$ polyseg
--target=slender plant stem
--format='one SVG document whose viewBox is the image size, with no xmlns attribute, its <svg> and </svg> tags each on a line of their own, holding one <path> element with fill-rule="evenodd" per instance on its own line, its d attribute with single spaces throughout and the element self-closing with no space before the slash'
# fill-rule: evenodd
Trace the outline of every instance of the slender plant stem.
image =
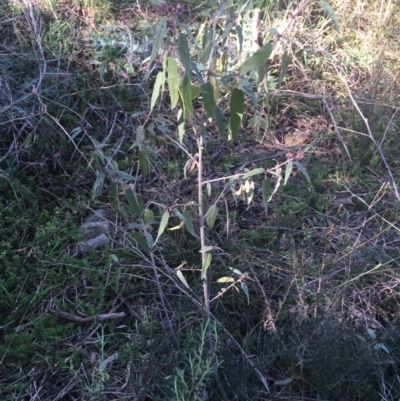
<svg viewBox="0 0 400 401">
<path fill-rule="evenodd" d="M 202 268 L 205 264 L 206 258 L 206 253 L 204 250 L 206 245 L 205 240 L 204 214 L 203 203 L 203 165 L 202 161 L 203 155 L 203 140 L 202 135 L 198 135 L 197 142 L 198 140 L 198 199 L 199 221 L 199 225 L 201 248 L 201 254 Z M 204 307 L 206 321 L 208 322 L 210 318 L 210 310 L 209 289 L 208 272 L 204 272 L 203 285 Z"/>
</svg>

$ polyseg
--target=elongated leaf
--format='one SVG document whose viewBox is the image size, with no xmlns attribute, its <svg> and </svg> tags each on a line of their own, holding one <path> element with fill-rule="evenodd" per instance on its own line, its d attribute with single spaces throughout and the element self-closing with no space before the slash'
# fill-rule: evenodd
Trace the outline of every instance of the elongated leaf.
<svg viewBox="0 0 400 401">
<path fill-rule="evenodd" d="M 185 225 L 189 233 L 196 238 L 199 239 L 200 237 L 195 233 L 191 217 L 188 210 L 185 210 L 183 214 Z"/>
<path fill-rule="evenodd" d="M 244 92 L 238 88 L 234 88 L 232 92 L 230 103 L 230 107 L 229 130 L 229 139 L 235 140 L 240 127 L 243 116 L 244 106 Z"/>
<path fill-rule="evenodd" d="M 159 71 L 161 72 L 158 72 L 154 86 L 152 95 L 151 99 L 150 110 L 150 114 L 160 94 L 160 90 L 161 88 L 165 83 L 165 72 L 163 71 Z"/>
<path fill-rule="evenodd" d="M 139 246 L 140 247 L 143 249 L 148 250 L 150 249 L 147 242 L 139 233 L 140 232 L 134 231 L 132 235 L 134 239 L 135 239 Z"/>
<path fill-rule="evenodd" d="M 247 298 L 249 304 L 249 293 L 247 285 L 247 283 L 243 281 L 239 284 L 241 284 L 241 287 Z"/>
<path fill-rule="evenodd" d="M 208 33 L 203 36 L 203 41 L 202 45 L 203 49 L 203 54 L 200 60 L 200 63 L 204 65 L 207 65 L 210 55 L 212 47 L 212 31 L 214 30 L 210 29 L 212 30 L 206 32 Z"/>
<path fill-rule="evenodd" d="M 180 109 L 177 114 L 178 133 L 180 143 L 182 143 L 184 134 L 185 132 L 185 123 L 182 109 Z"/>
<path fill-rule="evenodd" d="M 297 161 L 294 162 L 295 165 L 305 177 L 309 183 L 311 185 L 312 185 L 311 182 L 309 175 L 307 171 L 303 165 L 303 164 Z"/>
<path fill-rule="evenodd" d="M 208 27 L 206 23 L 203 23 L 201 26 L 200 30 L 199 28 L 199 34 L 202 30 L 202 28 L 204 29 L 202 39 L 202 50 L 204 51 L 207 45 L 207 43 L 209 40 L 208 34 L 209 32 Z"/>
<path fill-rule="evenodd" d="M 101 171 L 102 172 L 96 171 L 96 179 L 92 189 L 92 199 L 96 198 L 101 192 L 104 182 L 104 180 L 106 176 L 105 172 Z"/>
<path fill-rule="evenodd" d="M 250 84 L 247 80 L 243 79 L 241 81 L 241 86 L 246 94 L 253 103 L 255 107 L 258 107 L 258 102 L 256 93 L 253 90 Z"/>
<path fill-rule="evenodd" d="M 187 282 L 183 274 L 179 269 L 177 272 L 177 275 L 181 282 L 189 289 L 191 287 L 189 287 Z"/>
<path fill-rule="evenodd" d="M 279 84 L 281 84 L 282 83 L 286 73 L 289 63 L 290 63 L 290 59 L 287 53 L 287 51 L 285 51 L 282 57 L 280 74 L 279 77 Z"/>
<path fill-rule="evenodd" d="M 185 222 L 185 218 L 182 213 L 181 214 L 179 210 L 174 208 L 173 210 L 172 208 L 173 213 L 183 222 Z"/>
<path fill-rule="evenodd" d="M 319 0 L 318 3 L 320 6 L 326 13 L 331 20 L 334 26 L 335 30 L 339 33 L 340 33 L 340 27 L 336 17 L 336 15 L 329 3 L 323 0 Z"/>
<path fill-rule="evenodd" d="M 206 220 L 206 223 L 209 229 L 213 229 L 215 222 L 219 212 L 219 208 L 214 205 L 212 205 L 207 212 L 205 220 Z"/>
<path fill-rule="evenodd" d="M 274 385 L 277 386 L 285 386 L 291 383 L 294 380 L 291 378 L 286 378 L 288 379 L 279 380 L 274 382 Z"/>
<path fill-rule="evenodd" d="M 267 61 L 270 57 L 272 53 L 272 45 L 269 43 L 262 47 L 247 60 L 245 61 L 240 70 L 241 74 L 246 74 L 247 72 L 259 70 L 262 66 L 264 66 Z"/>
<path fill-rule="evenodd" d="M 235 281 L 233 277 L 222 277 L 217 280 L 217 283 L 230 283 Z"/>
<path fill-rule="evenodd" d="M 221 111 L 218 107 L 216 107 L 215 112 L 216 121 L 219 133 L 221 136 L 225 134 L 225 125 L 223 113 Z"/>
<path fill-rule="evenodd" d="M 214 89 L 211 83 L 209 82 L 208 82 L 201 85 L 202 97 L 203 104 L 205 109 L 207 113 L 208 118 L 211 118 L 215 116 L 216 102 L 215 104 L 214 93 Z"/>
<path fill-rule="evenodd" d="M 208 182 L 206 186 L 207 196 L 210 197 L 211 195 L 211 191 L 212 187 L 211 189 L 211 184 L 209 183 Z"/>
<path fill-rule="evenodd" d="M 164 17 L 162 17 L 157 26 L 154 37 L 153 44 L 152 52 L 150 58 L 150 64 L 154 59 L 155 57 L 158 53 L 163 43 L 163 41 L 166 35 L 167 26 L 166 21 L 167 23 L 167 19 L 164 15 Z"/>
<path fill-rule="evenodd" d="M 179 90 L 180 80 L 178 72 L 178 68 L 177 64 L 175 60 L 171 58 L 168 58 L 167 64 L 168 84 L 171 102 L 171 109 L 175 108 L 179 100 Z"/>
<path fill-rule="evenodd" d="M 291 174 L 293 167 L 293 162 L 290 160 L 289 160 L 286 167 L 284 182 L 284 186 L 285 186 Z"/>
<path fill-rule="evenodd" d="M 138 152 L 138 158 L 140 167 L 143 177 L 146 177 L 148 169 L 148 163 L 146 151 L 140 150 Z"/>
<path fill-rule="evenodd" d="M 116 171 L 112 169 L 107 169 L 107 167 L 104 171 L 116 177 L 121 180 L 132 181 L 136 181 L 140 179 L 140 177 L 135 177 L 131 175 L 120 171 Z"/>
<path fill-rule="evenodd" d="M 131 209 L 138 218 L 141 218 L 141 214 L 142 210 L 140 209 L 139 204 L 133 191 L 131 188 L 127 188 L 125 192 L 125 195 L 128 201 L 129 205 Z"/>
<path fill-rule="evenodd" d="M 272 191 L 271 183 L 269 178 L 265 178 L 262 184 L 262 197 L 265 210 L 266 214 L 267 214 L 268 209 L 268 205 Z"/>
<path fill-rule="evenodd" d="M 205 257 L 205 261 L 204 264 L 202 268 L 201 275 L 201 279 L 203 279 L 206 274 L 209 267 L 211 263 L 212 259 L 212 254 L 209 252 L 208 252 Z"/>
<path fill-rule="evenodd" d="M 153 237 L 150 232 L 146 232 L 146 237 L 148 248 L 150 249 L 154 246 L 154 242 Z"/>
<path fill-rule="evenodd" d="M 179 91 L 183 102 L 184 111 L 188 113 L 191 116 L 193 116 L 193 112 L 192 93 L 192 86 L 190 81 L 190 77 L 186 74 L 182 82 L 182 84 Z"/>
<path fill-rule="evenodd" d="M 183 220 L 178 226 L 175 226 L 167 229 L 170 231 L 173 231 L 181 229 L 184 225 L 184 224 Z"/>
<path fill-rule="evenodd" d="M 249 179 L 248 178 L 245 182 L 245 190 L 247 202 L 248 205 L 250 205 L 254 195 L 254 181 Z"/>
<path fill-rule="evenodd" d="M 220 85 L 221 85 L 219 80 L 215 76 L 211 76 L 210 79 L 210 83 L 212 84 L 214 91 L 214 99 L 217 104 L 220 98 L 220 89 L 219 91 Z"/>
<path fill-rule="evenodd" d="M 190 58 L 190 52 L 187 39 L 185 35 L 181 33 L 178 38 L 178 54 L 179 52 L 180 59 L 183 65 L 187 75 L 189 76 L 191 75 Z"/>
<path fill-rule="evenodd" d="M 244 39 L 243 34 L 242 27 L 239 25 L 238 24 L 235 28 L 236 31 L 238 36 L 239 52 L 240 55 L 242 51 L 243 39 Z"/>
<path fill-rule="evenodd" d="M 170 213 L 167 211 L 165 211 L 161 219 L 161 220 L 157 236 L 155 241 L 154 244 L 155 245 L 160 237 L 163 233 L 168 224 L 170 216 Z"/>
<path fill-rule="evenodd" d="M 264 173 L 265 169 L 263 168 L 257 168 L 248 172 L 241 177 L 242 179 L 246 179 L 250 177 L 255 175 Z"/>
<path fill-rule="evenodd" d="M 207 253 L 205 252 L 209 252 L 213 250 L 214 250 L 214 246 L 206 246 L 199 251 L 200 253 L 202 252 Z"/>
</svg>

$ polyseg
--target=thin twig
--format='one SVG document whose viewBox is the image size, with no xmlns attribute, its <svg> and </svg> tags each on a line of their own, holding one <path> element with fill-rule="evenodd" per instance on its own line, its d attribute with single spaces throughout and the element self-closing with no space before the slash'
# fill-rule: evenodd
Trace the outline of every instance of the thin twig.
<svg viewBox="0 0 400 401">
<path fill-rule="evenodd" d="M 335 131 L 342 144 L 345 149 L 351 163 L 352 159 L 350 153 L 344 140 L 341 134 L 337 124 L 330 106 L 329 105 L 325 98 L 323 98 L 323 101 L 330 115 L 332 123 L 333 123 Z"/>
<path fill-rule="evenodd" d="M 107 320 L 126 317 L 125 316 L 125 312 L 113 313 L 102 314 L 94 316 L 82 317 L 71 314 L 67 312 L 61 311 L 57 311 L 50 309 L 49 311 L 56 314 L 60 317 L 64 318 L 66 320 L 77 323 L 103 322 Z"/>
<path fill-rule="evenodd" d="M 364 115 L 360 109 L 352 94 L 350 89 L 346 81 L 339 73 L 335 65 L 335 68 L 340 78 L 345 86 L 349 96 L 353 104 L 363 121 L 367 129 L 368 136 L 376 147 L 385 166 L 388 172 L 396 197 L 400 202 L 400 195 L 393 175 L 390 166 L 389 166 L 383 153 L 380 144 L 378 144 L 373 135 L 369 125 L 368 119 Z"/>
</svg>

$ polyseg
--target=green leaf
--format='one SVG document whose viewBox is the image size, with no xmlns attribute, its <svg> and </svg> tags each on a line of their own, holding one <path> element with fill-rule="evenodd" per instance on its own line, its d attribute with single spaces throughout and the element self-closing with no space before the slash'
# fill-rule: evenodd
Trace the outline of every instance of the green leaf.
<svg viewBox="0 0 400 401">
<path fill-rule="evenodd" d="M 166 35 L 167 25 L 167 19 L 164 15 L 164 17 L 162 17 L 157 26 L 155 31 L 155 35 L 153 41 L 153 46 L 152 51 L 149 62 L 152 63 L 152 62 L 158 53 L 163 43 L 163 41 Z"/>
<path fill-rule="evenodd" d="M 179 90 L 180 80 L 178 72 L 178 68 L 177 64 L 175 60 L 169 57 L 167 63 L 168 85 L 171 102 L 171 109 L 175 108 L 179 100 Z"/>
<path fill-rule="evenodd" d="M 268 210 L 268 205 L 272 191 L 271 183 L 269 178 L 265 178 L 262 184 L 262 197 L 265 210 L 266 214 Z"/>
<path fill-rule="evenodd" d="M 214 250 L 214 246 L 206 246 L 198 252 L 202 253 L 202 252 L 206 253 L 211 251 Z"/>
<path fill-rule="evenodd" d="M 284 183 L 283 185 L 285 186 L 291 174 L 293 167 L 293 161 L 291 160 L 289 160 L 286 167 L 285 174 Z"/>
<path fill-rule="evenodd" d="M 96 179 L 92 189 L 92 199 L 95 199 L 100 193 L 103 186 L 106 175 L 104 171 L 98 172 L 100 171 L 96 171 Z"/>
<path fill-rule="evenodd" d="M 248 288 L 246 282 L 242 281 L 241 283 L 241 287 L 246 296 L 248 300 L 248 304 L 249 302 L 249 293 Z"/>
<path fill-rule="evenodd" d="M 122 267 L 120 266 L 116 266 L 115 270 L 114 279 L 114 289 L 116 293 L 118 293 L 120 285 L 120 279 Z"/>
<path fill-rule="evenodd" d="M 138 158 L 141 171 L 143 175 L 143 177 L 146 177 L 148 168 L 148 163 L 146 151 L 140 150 L 138 152 Z"/>
<path fill-rule="evenodd" d="M 208 118 L 211 118 L 215 116 L 215 112 L 216 106 L 214 95 L 214 89 L 211 83 L 209 82 L 208 82 L 201 85 L 202 97 L 203 104 L 205 109 L 207 113 Z"/>
<path fill-rule="evenodd" d="M 182 99 L 184 111 L 188 113 L 191 116 L 193 116 L 193 112 L 192 93 L 192 86 L 190 81 L 190 77 L 186 74 L 182 82 L 182 84 L 179 91 Z"/>
<path fill-rule="evenodd" d="M 181 33 L 178 38 L 178 51 L 180 58 L 181 61 L 183 65 L 187 75 L 189 76 L 191 75 L 190 58 L 190 53 L 187 39 L 185 35 Z"/>
<path fill-rule="evenodd" d="M 151 249 L 154 245 L 154 241 L 152 236 L 150 232 L 146 232 L 145 234 L 147 242 L 148 248 Z"/>
<path fill-rule="evenodd" d="M 320 6 L 326 13 L 331 20 L 334 26 L 335 30 L 339 33 L 340 33 L 340 27 L 336 17 L 336 15 L 329 3 L 323 0 L 319 0 L 318 3 Z"/>
<path fill-rule="evenodd" d="M 147 208 L 146 208 L 143 213 L 143 218 L 146 223 L 154 223 L 155 221 L 154 217 L 154 213 L 151 209 Z"/>
<path fill-rule="evenodd" d="M 201 93 L 201 87 L 197 85 L 192 85 L 192 100 L 196 99 Z"/>
<path fill-rule="evenodd" d="M 290 60 L 289 55 L 288 57 L 287 51 L 285 51 L 282 57 L 280 74 L 279 77 L 279 84 L 281 84 L 282 83 L 288 67 Z"/>
<path fill-rule="evenodd" d="M 182 143 L 183 138 L 185 131 L 185 123 L 182 109 L 179 109 L 177 116 L 178 131 L 179 139 L 180 143 Z"/>
<path fill-rule="evenodd" d="M 235 140 L 240 127 L 243 116 L 244 106 L 244 92 L 238 88 L 234 88 L 232 92 L 230 103 L 230 107 L 229 130 L 229 139 Z"/>
<path fill-rule="evenodd" d="M 195 233 L 191 217 L 188 210 L 184 210 L 183 214 L 185 225 L 189 233 L 196 238 L 199 239 L 200 237 Z"/>
<path fill-rule="evenodd" d="M 131 175 L 120 171 L 116 171 L 112 169 L 107 169 L 107 167 L 104 171 L 116 177 L 121 180 L 132 181 L 136 181 L 140 179 L 139 177 L 135 177 Z"/>
<path fill-rule="evenodd" d="M 146 250 L 148 250 L 150 249 L 147 242 L 139 233 L 140 232 L 134 231 L 132 235 L 134 239 L 135 239 L 139 246 L 140 247 Z"/>
<path fill-rule="evenodd" d="M 205 35 L 203 38 L 203 53 L 200 60 L 200 63 L 204 65 L 207 65 L 210 55 L 212 47 L 212 30 L 209 30 L 206 37 Z"/>
<path fill-rule="evenodd" d="M 140 209 L 139 204 L 134 193 L 131 188 L 127 188 L 125 192 L 125 195 L 128 201 L 129 205 L 131 209 L 138 218 L 141 218 L 141 214 L 142 210 Z"/>
<path fill-rule="evenodd" d="M 225 125 L 223 113 L 221 111 L 218 107 L 216 107 L 215 112 L 216 121 L 219 133 L 221 136 L 225 134 Z"/>
<path fill-rule="evenodd" d="M 170 213 L 167 211 L 166 210 L 163 214 L 160 224 L 157 236 L 155 241 L 154 244 L 155 245 L 160 237 L 163 233 L 168 224 L 170 216 Z"/>
<path fill-rule="evenodd" d="M 257 168 L 248 172 L 241 177 L 242 179 L 246 179 L 250 177 L 255 175 L 264 173 L 265 169 L 263 168 Z"/>
<path fill-rule="evenodd" d="M 274 382 L 274 385 L 279 386 L 285 386 L 291 383 L 294 380 L 291 378 L 286 378 L 288 379 L 279 380 Z"/>
<path fill-rule="evenodd" d="M 150 110 L 150 114 L 159 96 L 161 87 L 165 84 L 165 72 L 163 71 L 159 71 L 161 72 L 158 72 L 154 86 L 152 95 L 151 99 Z"/>
<path fill-rule="evenodd" d="M 189 287 L 185 278 L 183 274 L 179 269 L 177 272 L 177 275 L 181 282 L 189 289 L 191 287 Z"/>
<path fill-rule="evenodd" d="M 205 217 L 206 223 L 209 229 L 213 229 L 215 222 L 219 212 L 219 208 L 214 205 L 212 205 L 209 209 L 206 214 L 206 219 Z"/>
<path fill-rule="evenodd" d="M 202 268 L 201 275 L 201 279 L 203 279 L 206 274 L 209 267 L 211 263 L 212 259 L 212 255 L 210 252 L 206 254 L 204 264 Z"/>
<path fill-rule="evenodd" d="M 204 51 L 206 48 L 207 44 L 209 40 L 209 32 L 212 32 L 208 30 L 208 27 L 206 23 L 202 24 L 202 26 L 203 28 L 204 26 L 204 30 L 202 38 L 202 50 Z M 201 32 L 201 29 L 198 31 Z"/>
<path fill-rule="evenodd" d="M 249 82 L 249 81 L 246 80 L 242 78 L 240 83 L 243 90 L 249 98 L 253 103 L 255 107 L 258 107 L 258 101 L 256 93 L 253 90 Z"/>
<path fill-rule="evenodd" d="M 240 70 L 241 74 L 245 74 L 250 71 L 255 71 L 264 66 L 270 57 L 272 53 L 272 45 L 269 43 L 262 47 L 247 60 L 245 61 Z"/>
<path fill-rule="evenodd" d="M 311 181 L 309 175 L 307 171 L 303 165 L 303 164 L 297 161 L 294 162 L 295 165 L 306 178 L 310 185 L 312 186 Z"/>
<path fill-rule="evenodd" d="M 242 50 L 243 40 L 244 40 L 242 28 L 240 25 L 237 25 L 235 28 L 238 36 L 239 48 L 239 54 L 241 54 Z"/>
</svg>

